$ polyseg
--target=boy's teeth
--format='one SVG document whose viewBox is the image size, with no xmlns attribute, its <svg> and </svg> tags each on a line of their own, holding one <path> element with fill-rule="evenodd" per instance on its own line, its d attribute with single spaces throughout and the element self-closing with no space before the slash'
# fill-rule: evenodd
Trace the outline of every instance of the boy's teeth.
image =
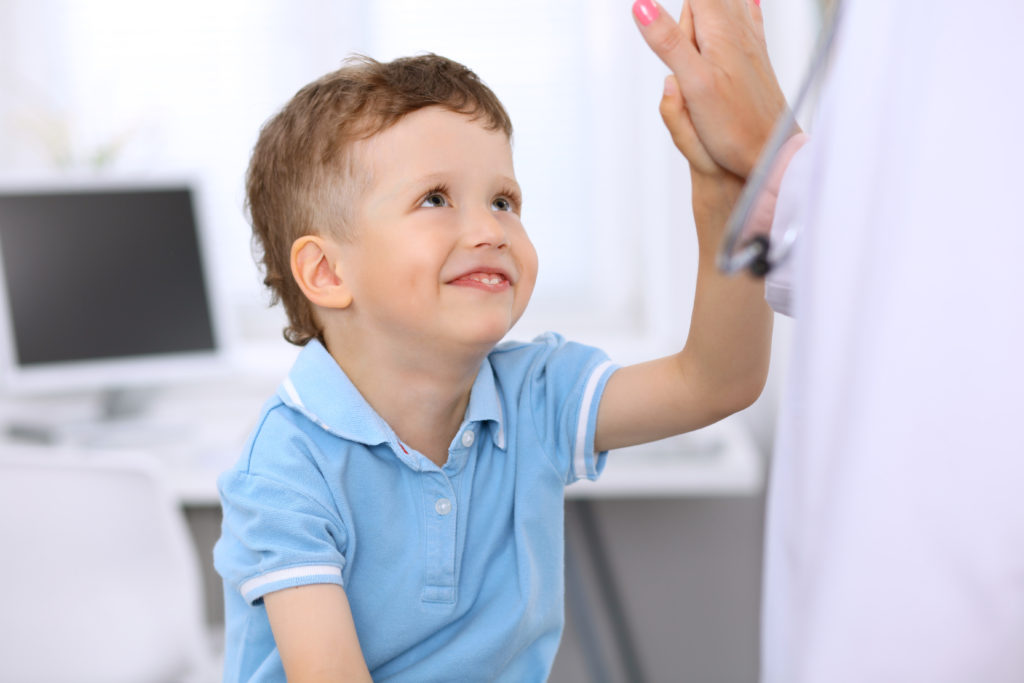
<svg viewBox="0 0 1024 683">
<path fill-rule="evenodd" d="M 471 275 L 470 278 L 482 283 L 490 285 L 495 285 L 500 283 L 504 280 L 502 277 L 494 275 Z"/>
</svg>

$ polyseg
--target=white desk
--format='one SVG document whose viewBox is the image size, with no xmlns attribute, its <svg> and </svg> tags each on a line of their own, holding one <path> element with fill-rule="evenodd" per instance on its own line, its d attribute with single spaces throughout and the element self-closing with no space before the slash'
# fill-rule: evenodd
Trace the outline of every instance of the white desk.
<svg viewBox="0 0 1024 683">
<path fill-rule="evenodd" d="M 643 498 L 724 495 L 752 495 L 759 492 L 764 482 L 764 460 L 748 430 L 737 417 L 733 416 L 703 429 L 664 440 L 609 452 L 605 470 L 598 482 L 580 481 L 566 488 L 566 498 Z"/>
<path fill-rule="evenodd" d="M 752 495 L 757 493 L 763 484 L 763 458 L 744 427 L 733 417 L 702 430 L 653 443 L 609 452 L 605 471 L 597 482 L 581 481 L 566 488 L 566 498 L 666 498 L 688 496 L 731 495 Z M 230 465 L 235 453 L 226 463 L 215 458 L 190 462 L 185 466 L 177 466 L 173 460 L 168 461 L 168 474 L 173 489 L 187 506 L 217 504 L 215 480 L 220 471 Z"/>
<path fill-rule="evenodd" d="M 165 391 L 149 406 L 145 418 L 120 424 L 97 423 L 80 404 L 57 405 L 52 400 L 34 403 L 23 399 L 17 404 L 0 405 L 0 418 L 31 425 L 33 421 L 60 426 L 54 430 L 56 444 L 77 447 L 124 448 L 155 453 L 165 465 L 170 488 L 186 506 L 217 506 L 216 477 L 235 462 L 264 402 L 276 388 L 277 379 L 266 378 L 214 382 Z M 580 481 L 566 489 L 567 498 L 643 498 L 757 494 L 763 485 L 763 458 L 739 417 L 733 416 L 707 428 L 650 444 L 612 451 L 599 482 Z"/>
</svg>

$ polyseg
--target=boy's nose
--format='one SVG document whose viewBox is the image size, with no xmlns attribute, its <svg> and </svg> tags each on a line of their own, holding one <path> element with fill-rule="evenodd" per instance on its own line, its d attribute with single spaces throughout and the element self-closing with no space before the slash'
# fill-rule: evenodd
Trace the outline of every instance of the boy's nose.
<svg viewBox="0 0 1024 683">
<path fill-rule="evenodd" d="M 495 248 L 505 247 L 508 243 L 508 235 L 505 227 L 497 215 L 492 211 L 474 211 L 467 217 L 465 222 L 464 237 L 469 246 L 474 247 L 489 246 Z"/>
</svg>

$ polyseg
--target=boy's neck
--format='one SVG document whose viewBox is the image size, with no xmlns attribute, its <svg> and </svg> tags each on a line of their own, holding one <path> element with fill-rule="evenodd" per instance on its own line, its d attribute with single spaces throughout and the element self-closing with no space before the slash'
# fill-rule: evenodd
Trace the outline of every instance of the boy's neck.
<svg viewBox="0 0 1024 683">
<path fill-rule="evenodd" d="M 440 467 L 448 460 L 448 449 L 463 421 L 472 388 L 486 354 L 444 359 L 428 353 L 377 348 L 360 350 L 326 340 L 327 349 L 365 399 L 389 425 L 404 444 L 423 454 Z"/>
</svg>

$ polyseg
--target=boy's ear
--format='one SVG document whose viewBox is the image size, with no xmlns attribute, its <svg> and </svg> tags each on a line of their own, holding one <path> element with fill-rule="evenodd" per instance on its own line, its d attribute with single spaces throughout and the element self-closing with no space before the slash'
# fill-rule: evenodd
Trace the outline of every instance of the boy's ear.
<svg viewBox="0 0 1024 683">
<path fill-rule="evenodd" d="M 352 303 L 352 294 L 344 280 L 337 251 L 329 241 L 317 235 L 305 235 L 293 241 L 290 258 L 290 264 L 293 277 L 305 296 L 315 305 L 327 308 L 344 309 Z"/>
</svg>

